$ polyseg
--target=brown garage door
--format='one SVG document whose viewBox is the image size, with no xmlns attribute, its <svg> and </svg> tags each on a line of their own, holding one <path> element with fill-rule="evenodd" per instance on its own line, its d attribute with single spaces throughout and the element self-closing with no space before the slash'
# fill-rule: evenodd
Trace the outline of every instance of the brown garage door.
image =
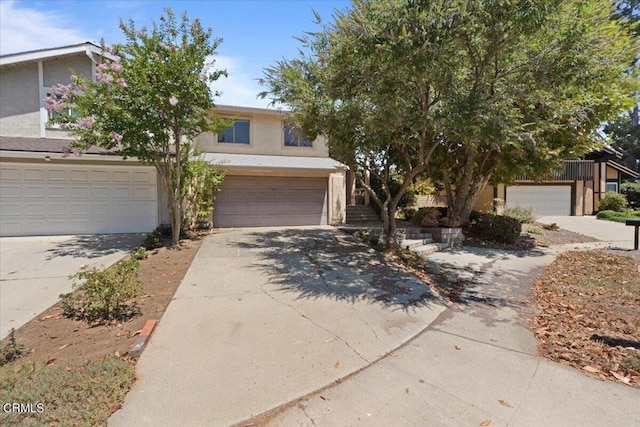
<svg viewBox="0 0 640 427">
<path fill-rule="evenodd" d="M 216 193 L 214 216 L 214 226 L 219 227 L 287 226 L 310 225 L 327 225 L 327 178 L 303 178 L 227 176 L 222 185 L 220 191 Z"/>
</svg>

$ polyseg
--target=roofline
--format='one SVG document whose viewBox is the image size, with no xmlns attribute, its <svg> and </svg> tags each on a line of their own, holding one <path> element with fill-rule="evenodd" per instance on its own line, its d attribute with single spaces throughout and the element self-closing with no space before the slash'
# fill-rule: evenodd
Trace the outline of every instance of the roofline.
<svg viewBox="0 0 640 427">
<path fill-rule="evenodd" d="M 100 55 L 112 60 L 116 60 L 117 56 L 105 51 L 99 46 L 90 42 L 84 42 L 79 44 L 71 45 L 60 47 L 43 49 L 4 55 L 0 56 L 0 66 L 36 61 L 40 61 L 45 59 L 81 53 L 86 53 L 89 57 L 92 54 Z"/>
<path fill-rule="evenodd" d="M 270 115 L 278 115 L 285 114 L 289 111 L 283 110 L 254 107 L 234 106 L 230 105 L 216 104 L 214 110 L 222 112 L 241 113 L 265 114 Z"/>
<path fill-rule="evenodd" d="M 30 151 L 0 150 L 0 159 L 5 158 L 31 160 L 35 159 L 50 160 L 80 161 L 85 160 L 101 160 L 127 162 L 139 162 L 138 158 L 134 157 L 129 157 L 123 160 L 122 156 L 111 154 L 104 154 L 84 153 L 79 156 L 70 155 L 64 158 L 60 152 L 53 152 L 39 151 L 41 152 Z"/>
<path fill-rule="evenodd" d="M 639 173 L 635 171 L 614 161 L 607 161 L 606 164 L 611 167 L 618 170 L 618 171 L 622 172 L 631 177 L 636 179 L 640 178 L 640 173 Z"/>
</svg>

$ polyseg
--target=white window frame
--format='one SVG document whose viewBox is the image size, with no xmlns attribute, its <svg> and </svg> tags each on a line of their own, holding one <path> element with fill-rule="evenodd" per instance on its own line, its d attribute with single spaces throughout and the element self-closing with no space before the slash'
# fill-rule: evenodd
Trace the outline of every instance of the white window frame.
<svg viewBox="0 0 640 427">
<path fill-rule="evenodd" d="M 614 181 L 610 181 L 605 183 L 605 193 L 611 192 L 615 192 L 618 193 L 619 191 L 619 189 L 618 182 Z M 610 184 L 611 185 L 615 187 L 615 189 L 609 189 Z"/>
</svg>

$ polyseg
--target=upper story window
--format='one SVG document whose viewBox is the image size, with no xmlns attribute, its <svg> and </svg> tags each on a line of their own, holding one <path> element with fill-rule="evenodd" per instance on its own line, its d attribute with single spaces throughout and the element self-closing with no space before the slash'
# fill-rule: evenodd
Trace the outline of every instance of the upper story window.
<svg viewBox="0 0 640 427">
<path fill-rule="evenodd" d="M 284 145 L 288 147 L 313 147 L 313 142 L 300 133 L 299 131 L 289 126 L 284 125 Z"/>
<path fill-rule="evenodd" d="M 236 119 L 231 127 L 225 129 L 225 130 L 218 134 L 218 143 L 250 144 L 250 121 L 246 119 Z"/>
<path fill-rule="evenodd" d="M 54 110 L 48 109 L 47 112 L 48 117 L 47 128 L 57 129 L 61 126 L 59 122 L 65 116 L 73 117 L 75 118 L 79 117 L 79 113 L 75 108 L 65 107 L 61 110 Z M 48 91 L 47 94 L 47 98 L 54 97 L 59 100 L 61 99 L 61 95 L 53 95 L 53 93 Z"/>
</svg>

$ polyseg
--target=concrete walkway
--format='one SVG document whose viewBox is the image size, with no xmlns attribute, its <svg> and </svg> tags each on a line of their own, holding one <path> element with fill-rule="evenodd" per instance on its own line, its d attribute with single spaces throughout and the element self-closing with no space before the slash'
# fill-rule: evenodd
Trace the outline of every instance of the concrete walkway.
<svg viewBox="0 0 640 427">
<path fill-rule="evenodd" d="M 346 425 L 378 426 L 401 425 L 455 426 L 599 426 L 608 425 L 623 426 L 640 425 L 640 390 L 619 384 L 601 381 L 584 375 L 572 368 L 537 357 L 535 336 L 527 326 L 527 319 L 534 314 L 527 307 L 531 284 L 556 255 L 554 250 L 537 250 L 512 254 L 493 250 L 465 248 L 461 250 L 449 250 L 431 255 L 429 259 L 443 266 L 456 266 L 473 274 L 473 284 L 466 290 L 458 307 L 444 312 L 430 328 L 393 354 L 338 385 L 299 402 L 272 419 L 271 426 L 323 426 Z"/>
<path fill-rule="evenodd" d="M 116 262 L 139 245 L 144 237 L 140 234 L 113 234 L 109 235 L 5 237 L 0 238 L 0 338 L 6 337 L 12 327 L 17 329 L 57 302 L 60 294 L 70 292 L 73 284 L 68 275 L 75 274 L 81 265 L 100 266 L 108 266 Z"/>
<path fill-rule="evenodd" d="M 543 216 L 536 221 L 545 224 L 555 223 L 561 228 L 595 238 L 606 243 L 607 246 L 611 246 L 622 249 L 633 249 L 634 233 L 634 228 L 621 223 L 596 219 L 596 216 Z"/>
<path fill-rule="evenodd" d="M 226 230 L 209 236 L 201 248 L 137 365 L 138 380 L 127 396 L 123 408 L 110 418 L 109 426 L 213 426 L 234 424 L 315 391 L 369 365 L 420 333 L 445 310 L 442 301 L 420 282 L 353 238 L 328 228 L 306 229 L 262 229 Z"/>
</svg>

